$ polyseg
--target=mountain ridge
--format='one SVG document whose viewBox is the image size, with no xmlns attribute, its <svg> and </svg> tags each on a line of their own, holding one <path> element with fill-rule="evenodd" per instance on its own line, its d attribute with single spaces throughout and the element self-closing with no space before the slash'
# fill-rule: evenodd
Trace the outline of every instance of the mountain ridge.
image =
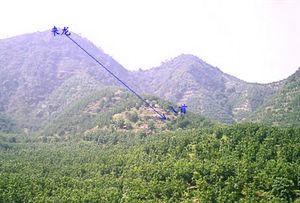
<svg viewBox="0 0 300 203">
<path fill-rule="evenodd" d="M 272 98 L 265 103 L 255 112 L 249 117 L 249 121 L 261 122 L 274 125 L 297 126 L 299 126 L 300 122 L 300 67 L 296 72 L 287 78 L 282 88 L 272 96 Z"/>
<path fill-rule="evenodd" d="M 45 119 L 53 113 L 58 113 L 72 103 L 85 97 L 89 91 L 93 91 L 108 86 L 124 87 L 78 48 L 63 36 L 54 37 L 50 31 L 44 31 L 0 40 L 0 94 L 0 113 L 6 115 L 25 126 L 29 123 L 36 123 L 41 119 Z M 88 40 L 72 32 L 72 37 L 82 46 L 98 59 L 123 81 L 139 93 L 154 95 L 179 105 L 185 102 L 188 106 L 188 110 L 198 113 L 211 119 L 226 123 L 246 121 L 256 111 L 265 104 L 288 83 L 292 83 L 290 78 L 268 84 L 250 83 L 223 72 L 219 68 L 212 66 L 196 56 L 189 54 L 182 54 L 151 69 L 138 71 L 129 71 L 101 49 Z M 65 92 L 65 88 L 70 89 L 69 93 L 57 94 L 57 92 Z M 50 103 L 56 100 L 58 101 L 56 107 Z M 35 129 L 33 124 L 28 127 Z M 300 74 L 298 70 L 296 75 Z"/>
<path fill-rule="evenodd" d="M 218 68 L 212 66 L 200 59 L 192 55 L 184 54 L 164 63 L 158 67 L 140 72 L 134 72 L 135 80 L 138 83 L 142 83 L 148 87 L 141 90 L 145 92 L 160 96 L 175 103 L 187 102 L 192 103 L 192 109 L 204 115 L 214 119 L 229 123 L 242 120 L 263 103 L 265 99 L 271 95 L 278 87 L 282 85 L 282 82 L 276 82 L 268 84 L 249 83 L 223 72 Z M 253 101 L 253 94 L 258 94 L 261 90 L 265 96 L 260 96 L 257 101 Z M 157 85 L 159 87 L 154 89 L 153 84 Z M 240 101 L 239 101 L 241 97 L 245 97 Z M 249 97 L 244 95 L 251 94 Z M 224 117 L 220 119 L 220 115 Z M 142 80 L 138 81 L 140 77 Z M 213 108 L 209 109 L 211 105 Z"/>
</svg>

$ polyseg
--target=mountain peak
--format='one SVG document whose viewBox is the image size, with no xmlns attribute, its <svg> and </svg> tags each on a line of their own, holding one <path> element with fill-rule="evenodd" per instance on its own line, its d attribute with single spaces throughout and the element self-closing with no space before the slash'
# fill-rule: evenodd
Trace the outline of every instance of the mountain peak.
<svg viewBox="0 0 300 203">
<path fill-rule="evenodd" d="M 194 55 L 190 54 L 180 54 L 180 55 L 174 58 L 174 60 L 179 60 L 194 61 L 199 61 L 203 62 L 200 58 Z"/>
<path fill-rule="evenodd" d="M 153 71 L 158 70 L 181 71 L 179 72 L 186 71 L 190 71 L 193 69 L 200 69 L 198 68 L 205 70 L 216 70 L 220 71 L 219 69 L 212 66 L 208 64 L 204 61 L 196 56 L 191 54 L 181 54 L 176 57 L 171 59 L 167 61 L 162 63 L 161 66 L 152 69 Z"/>
<path fill-rule="evenodd" d="M 121 85 L 85 53 L 81 50 L 71 41 L 64 35 L 54 36 L 49 29 L 48 31 L 38 32 L 22 35 L 6 39 L 0 40 L 0 84 L 5 84 L 0 86 L 0 112 L 4 111 L 13 117 L 24 120 L 28 120 L 29 115 L 28 113 L 33 111 L 53 93 L 60 87 L 75 77 L 82 78 L 86 76 L 90 77 L 90 82 L 92 79 L 103 85 Z M 70 36 L 92 55 L 100 61 L 121 79 L 126 80 L 129 74 L 127 70 L 111 57 L 105 53 L 88 40 L 74 33 Z M 88 84 L 88 86 L 94 87 L 97 84 Z M 76 87 L 69 87 L 68 90 Z M 82 85 L 78 84 L 79 89 Z M 24 115 L 22 119 L 20 115 Z"/>
</svg>

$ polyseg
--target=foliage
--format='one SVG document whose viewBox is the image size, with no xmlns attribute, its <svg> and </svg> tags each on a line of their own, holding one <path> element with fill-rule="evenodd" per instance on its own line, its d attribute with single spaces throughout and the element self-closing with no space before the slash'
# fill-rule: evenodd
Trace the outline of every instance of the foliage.
<svg viewBox="0 0 300 203">
<path fill-rule="evenodd" d="M 165 122 L 160 120 L 153 110 L 148 107 L 133 95 L 127 92 L 126 90 L 114 87 L 102 87 L 104 88 L 92 91 L 84 97 L 83 97 L 68 108 L 66 108 L 59 114 L 51 116 L 41 125 L 40 130 L 36 133 L 36 137 L 45 136 L 47 137 L 47 141 L 52 141 L 55 136 L 58 136 L 58 138 L 68 140 L 71 135 L 83 133 L 91 139 L 97 139 L 97 134 L 102 132 L 109 133 L 116 131 L 121 132 L 127 131 L 133 133 L 139 133 L 144 131 L 147 134 L 151 134 L 159 130 L 173 130 L 178 127 L 183 128 L 197 128 L 201 126 L 210 126 L 214 124 L 211 121 L 191 112 L 184 115 L 175 115 L 170 112 L 164 112 L 163 109 L 167 109 L 172 103 L 165 101 L 153 96 L 143 95 L 156 109 L 162 113 L 165 113 L 168 119 Z"/>
<path fill-rule="evenodd" d="M 160 133 L 148 137 L 127 133 L 98 134 L 98 139 L 90 141 L 78 140 L 74 142 L 39 143 L 12 143 L 6 148 L 0 147 L 0 202 L 7 202 L 289 202 L 298 201 L 300 197 L 299 185 L 300 165 L 300 129 L 292 128 L 281 128 L 250 124 L 230 126 L 216 126 L 212 128 L 194 129 Z"/>
</svg>

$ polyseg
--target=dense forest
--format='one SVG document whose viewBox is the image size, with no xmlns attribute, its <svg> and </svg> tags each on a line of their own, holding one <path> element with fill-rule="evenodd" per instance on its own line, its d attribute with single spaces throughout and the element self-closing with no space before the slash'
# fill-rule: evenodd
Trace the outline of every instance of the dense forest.
<svg viewBox="0 0 300 203">
<path fill-rule="evenodd" d="M 272 127 L 255 124 L 239 124 L 230 126 L 216 125 L 208 128 L 188 129 L 179 129 L 172 131 L 157 132 L 149 136 L 123 132 L 116 132 L 108 135 L 98 134 L 96 139 L 86 139 L 78 135 L 73 137 L 71 141 L 54 141 L 44 143 L 36 140 L 26 141 L 24 136 L 0 134 L 0 202 L 300 202 L 300 129 Z"/>
</svg>

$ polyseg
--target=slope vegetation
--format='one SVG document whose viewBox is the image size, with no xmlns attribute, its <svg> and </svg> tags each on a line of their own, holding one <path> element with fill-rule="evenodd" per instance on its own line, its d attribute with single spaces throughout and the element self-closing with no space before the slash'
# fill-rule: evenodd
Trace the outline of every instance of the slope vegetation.
<svg viewBox="0 0 300 203">
<path fill-rule="evenodd" d="M 282 89 L 271 98 L 251 116 L 252 120 L 258 122 L 262 122 L 274 125 L 295 126 L 300 126 L 300 68 L 298 71 L 288 78 L 285 84 Z"/>
<path fill-rule="evenodd" d="M 144 71 L 135 72 L 134 75 L 139 84 L 143 84 L 140 90 L 163 98 L 178 104 L 185 103 L 189 105 L 190 109 L 203 115 L 216 120 L 227 123 L 231 123 L 235 121 L 243 121 L 254 111 L 259 107 L 282 86 L 282 82 L 267 84 L 256 84 L 243 81 L 224 73 L 217 68 L 210 65 L 195 56 L 189 55 L 181 55 L 163 64 L 159 67 Z"/>
<path fill-rule="evenodd" d="M 32 128 L 32 124 L 31 119 L 35 119 L 34 114 L 38 111 L 41 106 L 48 105 L 44 108 L 50 108 L 54 105 L 48 99 L 53 98 L 55 93 L 64 86 L 69 89 L 76 88 L 78 93 L 72 98 L 66 98 L 61 103 L 69 100 L 80 99 L 80 95 L 84 95 L 87 89 L 79 86 L 72 87 L 64 85 L 71 79 L 74 83 L 75 78 L 82 81 L 84 86 L 94 86 L 115 85 L 116 81 L 111 77 L 71 42 L 65 36 L 53 37 L 50 31 L 23 35 L 8 39 L 0 40 L 0 113 L 5 114 L 16 120 L 25 127 Z M 102 59 L 103 63 L 107 66 L 120 77 L 125 79 L 128 75 L 128 71 L 100 49 L 96 47 L 89 41 L 73 33 L 72 37 L 85 48 L 89 50 L 94 55 Z M 75 90 L 68 90 L 74 92 Z"/>
</svg>

